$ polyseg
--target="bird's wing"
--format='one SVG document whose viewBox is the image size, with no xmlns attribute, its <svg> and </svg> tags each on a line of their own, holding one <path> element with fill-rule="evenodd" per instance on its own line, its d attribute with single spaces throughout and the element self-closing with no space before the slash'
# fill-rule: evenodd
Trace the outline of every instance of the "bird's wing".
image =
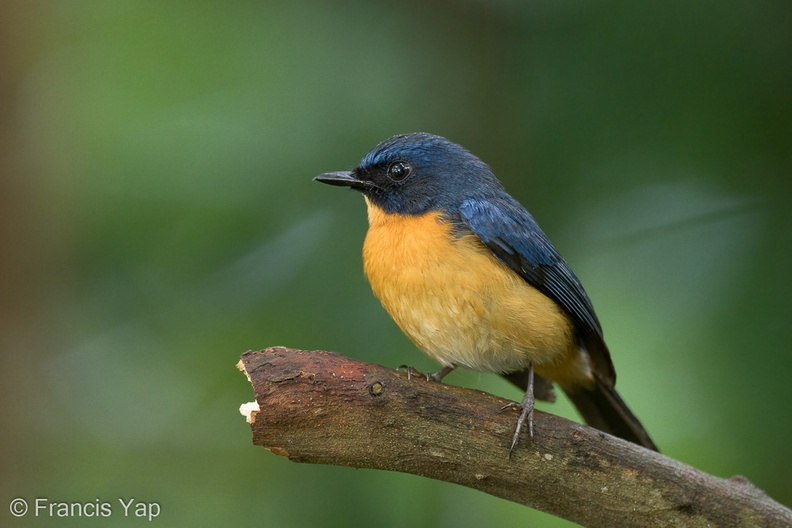
<svg viewBox="0 0 792 528">
<path fill-rule="evenodd" d="M 468 199 L 461 204 L 459 210 L 463 223 L 505 264 L 538 290 L 559 304 L 572 320 L 580 340 L 590 354 L 595 370 L 601 379 L 612 386 L 615 381 L 615 374 L 603 336 L 601 327 L 590 300 L 580 282 L 566 262 L 555 249 L 529 213 L 519 204 L 506 201 L 490 201 L 479 199 Z"/>
</svg>

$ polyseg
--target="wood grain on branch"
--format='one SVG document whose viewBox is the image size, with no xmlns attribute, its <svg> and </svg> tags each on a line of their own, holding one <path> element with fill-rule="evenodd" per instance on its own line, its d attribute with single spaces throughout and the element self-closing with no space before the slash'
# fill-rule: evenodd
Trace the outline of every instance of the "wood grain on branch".
<svg viewBox="0 0 792 528">
<path fill-rule="evenodd" d="M 250 413 L 254 443 L 297 462 L 328 464 L 405 472 L 459 484 L 517 502 L 590 527 L 707 526 L 718 527 L 792 527 L 792 511 L 778 504 L 744 478 L 721 479 L 707 474 L 675 460 L 569 420 L 538 411 L 534 415 L 535 437 L 524 435 L 510 460 L 508 449 L 517 414 L 499 409 L 508 401 L 486 393 L 435 382 L 384 367 L 352 360 L 336 353 L 275 347 L 243 355 L 238 366 L 251 380 L 259 410 Z"/>
</svg>

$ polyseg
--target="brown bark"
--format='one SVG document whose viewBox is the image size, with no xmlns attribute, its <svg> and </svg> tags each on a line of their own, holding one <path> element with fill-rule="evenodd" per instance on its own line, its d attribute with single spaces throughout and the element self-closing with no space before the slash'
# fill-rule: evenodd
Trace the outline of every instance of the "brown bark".
<svg viewBox="0 0 792 528">
<path fill-rule="evenodd" d="M 535 437 L 524 434 L 510 460 L 508 450 L 517 414 L 500 408 L 508 401 L 486 393 L 435 382 L 376 365 L 359 362 L 331 352 L 273 348 L 243 354 L 239 366 L 250 378 L 260 410 L 251 412 L 253 442 L 294 461 L 400 471 L 460 484 L 544 511 L 589 527 L 703 526 L 732 527 L 792 527 L 792 511 L 779 504 L 742 477 L 722 480 L 665 456 L 560 417 L 537 411 L 534 417 Z"/>
</svg>

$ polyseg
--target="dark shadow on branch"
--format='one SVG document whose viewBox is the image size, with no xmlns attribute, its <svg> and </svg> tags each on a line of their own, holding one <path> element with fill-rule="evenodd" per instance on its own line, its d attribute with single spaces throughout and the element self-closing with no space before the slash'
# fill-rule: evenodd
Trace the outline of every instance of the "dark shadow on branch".
<svg viewBox="0 0 792 528">
<path fill-rule="evenodd" d="M 399 471 L 460 484 L 591 527 L 704 526 L 731 527 L 792 527 L 792 513 L 743 478 L 720 479 L 665 456 L 560 417 L 537 411 L 534 420 L 536 433 L 533 439 L 524 434 L 510 461 L 508 449 L 516 417 L 513 412 L 499 410 L 507 401 L 483 392 L 432 382 L 384 367 L 355 361 L 335 353 L 274 347 L 261 351 L 244 353 L 238 366 L 252 382 L 258 408 L 249 412 L 254 443 L 295 461 Z"/>
</svg>

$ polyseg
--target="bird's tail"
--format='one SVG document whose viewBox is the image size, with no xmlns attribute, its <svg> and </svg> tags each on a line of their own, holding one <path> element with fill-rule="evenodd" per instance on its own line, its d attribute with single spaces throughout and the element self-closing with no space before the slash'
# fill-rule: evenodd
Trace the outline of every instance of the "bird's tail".
<svg viewBox="0 0 792 528">
<path fill-rule="evenodd" d="M 636 416 L 632 412 L 613 387 L 598 379 L 592 388 L 575 387 L 574 389 L 562 387 L 587 424 L 600 430 L 655 451 L 659 450 Z"/>
</svg>

